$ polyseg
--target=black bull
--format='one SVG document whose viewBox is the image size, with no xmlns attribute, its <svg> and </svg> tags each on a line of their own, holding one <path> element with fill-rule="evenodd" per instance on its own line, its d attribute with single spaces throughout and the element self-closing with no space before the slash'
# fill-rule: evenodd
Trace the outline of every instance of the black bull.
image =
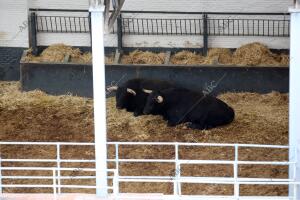
<svg viewBox="0 0 300 200">
<path fill-rule="evenodd" d="M 138 116 L 143 114 L 143 110 L 147 100 L 148 95 L 154 90 L 161 90 L 172 87 L 173 85 L 168 82 L 156 80 L 142 79 L 132 79 L 128 81 L 117 87 L 111 87 L 110 90 L 116 90 L 116 107 L 119 109 L 125 109 L 129 112 L 134 112 L 134 116 Z M 154 110 L 149 114 L 156 114 L 156 110 Z"/>
<path fill-rule="evenodd" d="M 214 127 L 228 124 L 232 122 L 234 118 L 234 110 L 221 100 L 211 96 L 196 92 L 191 91 L 186 89 L 174 88 L 170 88 L 164 90 L 152 92 L 147 98 L 147 102 L 144 108 L 144 114 L 149 114 L 154 111 L 158 114 L 162 115 L 164 119 L 168 121 L 168 126 L 173 126 L 177 125 L 181 123 L 189 122 L 188 127 L 196 129 L 209 129 Z"/>
</svg>

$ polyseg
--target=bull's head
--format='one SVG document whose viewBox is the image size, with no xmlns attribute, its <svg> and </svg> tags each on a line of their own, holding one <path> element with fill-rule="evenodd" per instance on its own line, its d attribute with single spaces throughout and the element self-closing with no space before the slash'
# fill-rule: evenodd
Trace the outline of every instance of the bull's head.
<svg viewBox="0 0 300 200">
<path fill-rule="evenodd" d="M 144 114 L 148 114 L 156 112 L 158 112 L 162 109 L 164 101 L 164 99 L 162 95 L 157 92 L 153 92 L 148 96 L 146 104 L 143 111 Z"/>
<path fill-rule="evenodd" d="M 134 97 L 137 95 L 135 90 L 131 89 L 132 88 L 122 87 L 118 87 L 114 86 L 116 87 L 111 87 L 106 90 L 111 91 L 115 91 L 116 89 L 116 106 L 118 109 L 122 109 L 126 108 L 128 111 L 132 111 L 133 107 L 132 109 L 131 102 L 132 102 Z"/>
</svg>

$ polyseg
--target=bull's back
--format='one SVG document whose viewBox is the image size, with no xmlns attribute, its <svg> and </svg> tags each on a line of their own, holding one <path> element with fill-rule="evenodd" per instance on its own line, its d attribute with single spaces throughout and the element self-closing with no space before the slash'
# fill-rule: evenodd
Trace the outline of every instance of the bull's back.
<svg viewBox="0 0 300 200">
<path fill-rule="evenodd" d="M 232 108 L 224 102 L 221 100 L 217 98 L 216 97 L 214 101 L 209 108 L 209 111 L 206 119 L 206 123 L 212 125 L 212 127 L 223 125 L 231 123 L 234 119 L 235 115 L 233 108 Z"/>
</svg>

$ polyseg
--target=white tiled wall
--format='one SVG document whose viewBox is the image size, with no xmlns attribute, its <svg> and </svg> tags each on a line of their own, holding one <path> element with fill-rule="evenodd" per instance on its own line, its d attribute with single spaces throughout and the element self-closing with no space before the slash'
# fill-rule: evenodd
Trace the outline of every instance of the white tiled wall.
<svg viewBox="0 0 300 200">
<path fill-rule="evenodd" d="M 240 0 L 190 0 L 186 1 L 176 0 L 126 0 L 123 9 L 126 10 L 150 10 L 179 11 L 234 12 L 287 12 L 288 7 L 292 5 L 293 0 Z M 67 0 L 27 0 L 16 0 L 12 1 L 8 0 L 0 0 L 0 46 L 11 46 L 28 47 L 28 27 L 22 28 L 23 22 L 27 20 L 27 7 L 35 8 L 84 9 L 88 9 L 88 0 L 79 0 L 75 1 Z M 202 47 L 202 36 L 197 36 L 190 37 L 184 36 L 160 37 L 154 36 L 124 36 L 124 46 L 149 46 L 172 47 Z M 255 41 L 259 41 L 265 43 L 273 48 L 289 48 L 289 40 L 285 38 L 247 37 L 209 37 L 209 45 L 213 47 L 237 47 L 244 43 Z M 52 34 L 38 34 L 38 41 L 39 45 L 47 45 L 55 43 L 64 43 L 76 46 L 90 46 L 89 34 Z M 115 35 L 108 35 L 105 39 L 105 46 L 115 46 L 117 42 Z"/>
<path fill-rule="evenodd" d="M 16 0 L 12 1 L 8 0 L 0 0 L 0 46 L 21 47 L 27 47 L 28 43 L 28 37 L 27 16 L 27 1 L 25 0 Z"/>
</svg>

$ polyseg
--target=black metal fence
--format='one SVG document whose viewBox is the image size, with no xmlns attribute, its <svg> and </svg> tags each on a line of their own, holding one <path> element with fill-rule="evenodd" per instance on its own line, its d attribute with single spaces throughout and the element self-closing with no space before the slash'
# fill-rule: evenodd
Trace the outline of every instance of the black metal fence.
<svg viewBox="0 0 300 200">
<path fill-rule="evenodd" d="M 202 35 L 203 33 L 203 19 L 162 19 L 142 18 L 122 18 L 122 30 L 123 34 L 134 35 Z"/>
<path fill-rule="evenodd" d="M 37 32 L 41 32 L 64 33 L 90 33 L 89 16 L 85 17 L 63 16 L 36 16 L 36 22 L 37 22 L 36 26 Z"/>
<path fill-rule="evenodd" d="M 123 11 L 118 17 L 117 22 L 113 28 L 112 33 L 117 33 L 118 37 L 118 48 L 121 49 L 123 42 L 123 35 L 199 35 L 203 36 L 203 51 L 206 55 L 208 44 L 208 36 L 254 36 L 277 37 L 289 37 L 290 21 L 288 13 L 220 13 L 212 12 L 208 13 L 198 12 L 170 12 L 136 11 Z M 37 10 L 31 9 L 31 24 L 33 33 L 90 33 L 90 16 L 88 12 L 84 10 L 57 10 L 43 9 Z M 82 12 L 84 16 L 69 16 L 59 15 L 55 16 L 36 14 L 36 11 Z"/>
<path fill-rule="evenodd" d="M 215 36 L 258 36 L 279 37 L 289 37 L 289 31 L 290 21 L 286 19 L 208 19 L 208 35 Z"/>
<path fill-rule="evenodd" d="M 289 27 L 290 25 L 289 20 L 285 19 L 281 20 L 267 19 L 226 19 L 222 18 L 214 19 L 207 19 L 205 20 L 204 16 L 202 19 L 162 19 L 140 18 L 122 18 L 122 30 L 123 34 L 134 35 L 204 35 L 204 23 L 207 23 L 207 35 L 214 36 L 258 36 L 281 37 L 289 37 Z"/>
</svg>

